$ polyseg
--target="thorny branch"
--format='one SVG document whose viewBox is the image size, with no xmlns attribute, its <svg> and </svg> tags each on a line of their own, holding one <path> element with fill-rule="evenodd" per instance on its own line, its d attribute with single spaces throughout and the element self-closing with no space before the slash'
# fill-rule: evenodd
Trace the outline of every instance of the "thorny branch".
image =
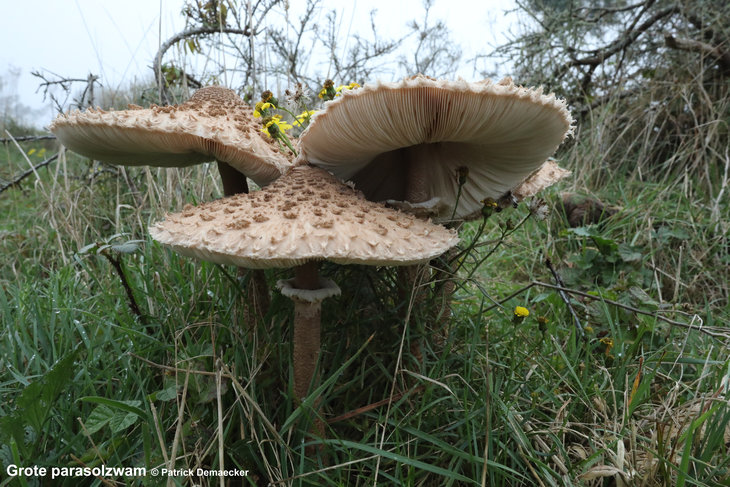
<svg viewBox="0 0 730 487">
<path fill-rule="evenodd" d="M 95 98 L 94 93 L 94 86 L 97 85 L 101 86 L 99 75 L 90 74 L 85 78 L 66 78 L 51 72 L 51 74 L 59 79 L 48 79 L 45 74 L 39 71 L 33 71 L 32 75 L 43 80 L 38 89 L 43 89 L 43 94 L 44 98 L 49 97 L 58 111 L 62 112 L 70 95 L 72 85 L 75 83 L 87 83 L 79 98 L 75 99 L 74 102 L 79 109 L 86 107 L 93 106 Z M 66 94 L 66 99 L 61 103 L 50 90 L 53 86 L 60 86 Z"/>
<path fill-rule="evenodd" d="M 674 5 L 656 12 L 646 20 L 637 26 L 633 26 L 623 32 L 611 43 L 603 47 L 593 50 L 591 55 L 579 58 L 573 57 L 570 61 L 559 67 L 554 76 L 557 79 L 561 78 L 569 68 L 580 66 L 598 66 L 611 57 L 627 48 L 631 44 L 636 41 L 639 36 L 655 24 L 664 18 L 674 13 L 679 12 L 679 6 Z M 640 18 L 637 16 L 636 21 Z"/>
<path fill-rule="evenodd" d="M 501 306 L 508 301 L 534 287 L 542 287 L 556 290 L 565 293 L 577 295 L 587 299 L 598 300 L 606 303 L 635 313 L 653 317 L 658 320 L 669 324 L 675 326 L 698 331 L 718 339 L 730 339 L 730 333 L 726 328 L 697 325 L 690 323 L 686 323 L 670 319 L 663 316 L 657 312 L 652 312 L 639 309 L 601 296 L 594 295 L 567 287 L 545 283 L 538 281 L 533 281 L 483 310 L 485 312 Z"/>
<path fill-rule="evenodd" d="M 565 286 L 565 285 L 560 276 L 555 269 L 550 259 L 546 257 L 545 264 L 551 272 L 557 284 L 561 289 L 557 289 L 561 298 L 566 305 L 570 312 L 577 330 L 581 339 L 586 340 L 586 337 L 584 329 L 573 307 L 567 294 L 562 290 Z"/>
<path fill-rule="evenodd" d="M 0 143 L 8 143 L 13 141 L 20 142 L 34 141 L 49 140 L 55 140 L 57 136 L 53 135 L 41 135 L 39 136 L 21 136 L 10 138 L 0 138 Z"/>
<path fill-rule="evenodd" d="M 17 176 L 11 181 L 0 185 L 0 193 L 1 193 L 13 186 L 19 185 L 22 180 L 29 176 L 33 174 L 39 169 L 46 166 L 57 159 L 59 154 L 57 153 L 55 154 L 36 165 Z"/>
</svg>

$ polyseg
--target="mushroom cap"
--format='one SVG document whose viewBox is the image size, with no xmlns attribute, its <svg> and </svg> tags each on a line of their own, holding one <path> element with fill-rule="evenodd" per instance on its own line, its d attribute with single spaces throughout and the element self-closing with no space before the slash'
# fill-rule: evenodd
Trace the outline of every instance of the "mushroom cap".
<svg viewBox="0 0 730 487">
<path fill-rule="evenodd" d="M 540 168 L 527 177 L 521 184 L 512 190 L 512 195 L 519 201 L 535 195 L 550 186 L 571 175 L 571 171 L 561 168 L 554 160 L 548 160 L 540 166 Z"/>
<path fill-rule="evenodd" d="M 571 171 L 561 168 L 554 160 L 548 160 L 538 169 L 526 178 L 522 183 L 512 190 L 507 199 L 508 202 L 518 202 L 524 200 L 537 194 L 561 180 L 571 175 Z M 466 220 L 478 219 L 482 217 L 483 213 L 480 210 L 463 218 Z"/>
<path fill-rule="evenodd" d="M 299 160 L 306 160 L 331 172 L 343 180 L 351 180 L 370 200 L 405 200 L 406 178 L 410 161 L 416 161 L 423 169 L 427 199 L 441 198 L 437 220 L 451 218 L 459 190 L 457 169 L 468 168 L 467 179 L 459 196 L 455 218 L 459 219 L 478 212 L 485 197 L 496 199 L 517 186 L 549 157 L 572 130 L 572 119 L 564 100 L 557 99 L 554 94 L 545 95 L 541 90 L 517 86 L 508 78 L 498 82 L 487 80 L 476 82 L 436 80 L 419 75 L 394 83 L 380 83 L 342 92 L 341 96 L 327 103 L 324 110 L 314 116 L 310 125 L 300 136 Z"/>
<path fill-rule="evenodd" d="M 338 264 L 407 265 L 425 262 L 441 254 L 459 242 L 454 231 L 365 199 L 361 193 L 342 183 L 326 171 L 312 166 L 303 165 L 294 168 L 273 183 L 259 191 L 236 195 L 197 206 L 187 205 L 181 213 L 167 215 L 166 219 L 150 227 L 150 235 L 161 243 L 184 255 L 212 262 L 250 268 L 291 267 L 313 260 L 329 260 Z"/>
<path fill-rule="evenodd" d="M 182 167 L 212 160 L 224 161 L 262 186 L 279 177 L 291 165 L 289 158 L 259 131 L 251 110 L 235 92 L 227 88 L 212 86 L 199 89 L 186 103 L 162 107 L 154 105 L 147 109 L 137 107 L 118 111 L 106 111 L 99 109 L 78 110 L 58 116 L 51 124 L 49 128 L 67 148 L 82 155 L 113 164 Z"/>
</svg>

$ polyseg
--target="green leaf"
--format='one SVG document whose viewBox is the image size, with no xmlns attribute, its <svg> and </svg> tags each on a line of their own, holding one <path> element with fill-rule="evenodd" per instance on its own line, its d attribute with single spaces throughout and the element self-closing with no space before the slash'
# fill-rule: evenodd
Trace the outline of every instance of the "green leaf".
<svg viewBox="0 0 730 487">
<path fill-rule="evenodd" d="M 632 286 L 629 290 L 629 294 L 636 299 L 641 303 L 645 305 L 650 305 L 657 306 L 660 304 L 650 296 L 642 289 L 636 286 Z"/>
<path fill-rule="evenodd" d="M 610 255 L 617 251 L 618 245 L 614 240 L 610 239 L 600 236 L 592 236 L 591 238 L 600 251 L 602 255 Z"/>
<path fill-rule="evenodd" d="M 94 396 L 80 399 L 86 402 L 95 402 L 100 404 L 92 412 L 87 419 L 85 425 L 89 433 L 92 434 L 98 431 L 108 424 L 113 433 L 119 433 L 135 423 L 141 417 L 145 417 L 145 412 L 138 407 L 142 402 L 136 400 L 124 401 L 117 401 Z"/>
<path fill-rule="evenodd" d="M 171 386 L 156 392 L 153 400 L 163 401 L 164 402 L 172 400 L 177 397 L 177 387 L 174 385 Z"/>
<path fill-rule="evenodd" d="M 114 251 L 119 253 L 130 254 L 135 252 L 140 249 L 143 240 L 132 240 L 119 244 L 112 245 L 111 248 Z"/>
<path fill-rule="evenodd" d="M 20 446 L 20 448 L 24 450 L 25 444 L 25 434 L 22 422 L 17 418 L 17 414 L 10 415 L 0 418 L 0 438 L 5 444 L 9 444 L 13 443 Z"/>
<path fill-rule="evenodd" d="M 460 482 L 464 485 L 470 484 L 475 485 L 480 485 L 478 481 L 474 479 L 470 479 L 462 475 L 452 471 L 399 454 L 374 447 L 346 440 L 330 440 L 325 442 L 338 446 L 343 446 L 347 448 L 362 450 L 367 453 L 378 455 L 382 457 L 390 459 L 402 464 L 407 465 L 439 475 L 451 480 Z"/>
<path fill-rule="evenodd" d="M 593 228 L 582 226 L 584 227 L 580 227 L 572 228 L 568 229 L 568 233 L 571 233 L 578 236 L 585 237 L 591 237 L 599 235 L 594 232 Z"/>
<path fill-rule="evenodd" d="M 27 386 L 16 400 L 18 419 L 29 425 L 37 432 L 41 432 L 44 424 L 56 400 L 73 376 L 74 370 L 73 363 L 79 350 L 75 350 L 60 360 L 40 378 Z"/>
<path fill-rule="evenodd" d="M 135 414 L 131 413 L 127 413 L 117 412 L 111 420 L 109 424 L 113 433 L 118 433 L 125 430 L 134 424 L 140 417 Z"/>
<path fill-rule="evenodd" d="M 98 431 L 112 420 L 115 414 L 115 412 L 110 408 L 103 405 L 98 405 L 91 413 L 84 424 L 88 433 L 92 434 Z"/>
<path fill-rule="evenodd" d="M 92 243 L 85 246 L 78 250 L 77 254 L 82 255 L 88 253 L 93 250 L 94 250 L 98 247 L 98 243 Z"/>
<path fill-rule="evenodd" d="M 97 396 L 87 396 L 79 399 L 81 401 L 106 405 L 111 408 L 132 413 L 142 418 L 147 416 L 144 410 L 140 409 L 141 401 L 136 400 L 120 401 Z"/>
<path fill-rule="evenodd" d="M 624 243 L 618 244 L 618 253 L 622 260 L 627 263 L 632 262 L 639 262 L 643 258 L 642 254 L 633 247 Z"/>
</svg>

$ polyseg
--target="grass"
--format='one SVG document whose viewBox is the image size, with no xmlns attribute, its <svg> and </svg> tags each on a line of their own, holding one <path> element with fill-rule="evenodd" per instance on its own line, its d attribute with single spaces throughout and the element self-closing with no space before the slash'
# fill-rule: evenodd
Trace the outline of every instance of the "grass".
<svg viewBox="0 0 730 487">
<path fill-rule="evenodd" d="M 728 245 L 719 215 L 728 215 L 727 198 L 700 196 L 690 180 L 654 183 L 639 180 L 628 172 L 596 185 L 599 174 L 578 164 L 587 151 L 578 144 L 563 154 L 564 163 L 576 169 L 575 179 L 559 189 L 591 190 L 621 211 L 599 225 L 571 229 L 559 212 L 557 188 L 544 195 L 554 210 L 545 222 L 529 218 L 525 206 L 490 216 L 480 234 L 478 221 L 462 229 L 462 246 L 475 245 L 463 258 L 451 318 L 442 322 L 433 318 L 434 301 L 408 311 L 408 303 L 399 302 L 395 270 L 325 265 L 322 272 L 341 284 L 343 296 L 327 300 L 323 318 L 321 387 L 300 405 L 291 398 L 290 302 L 273 292 L 271 309 L 262 321 L 252 320 L 245 304 L 247 275 L 237 276 L 236 270 L 181 258 L 148 239 L 145 228 L 168 210 L 221 195 L 213 167 L 166 170 L 96 166 L 69 153 L 0 196 L 0 284 L 0 464 L 7 465 L 216 468 L 249 470 L 242 485 L 510 485 L 727 485 L 730 480 L 727 332 L 728 307 Z M 495 307 L 497 303 L 534 281 L 555 284 L 544 258 L 549 257 L 569 288 L 586 293 L 571 295 L 570 304 L 586 330 L 586 341 L 579 338 L 571 313 L 555 289 L 534 285 Z M 8 180 L 29 166 L 14 147 L 6 145 L 0 178 Z M 328 439 L 314 441 L 306 435 L 319 395 Z M 85 478 L 83 484 L 127 483 L 157 486 L 168 479 L 148 477 Z M 670 324 L 657 317 L 698 325 L 725 335 L 719 338 Z M 39 485 L 39 479 L 2 476 L 0 485 Z M 511 310 L 517 305 L 529 307 L 530 317 L 516 321 Z M 269 284 L 289 275 L 285 270 L 268 272 Z M 173 484 L 191 485 L 193 478 L 176 477 Z M 76 485 L 80 479 L 64 478 L 57 485 Z M 217 478 L 199 478 L 201 485 L 215 485 Z M 133 311 L 127 287 L 140 312 Z M 42 146 L 26 143 L 24 152 Z"/>
</svg>

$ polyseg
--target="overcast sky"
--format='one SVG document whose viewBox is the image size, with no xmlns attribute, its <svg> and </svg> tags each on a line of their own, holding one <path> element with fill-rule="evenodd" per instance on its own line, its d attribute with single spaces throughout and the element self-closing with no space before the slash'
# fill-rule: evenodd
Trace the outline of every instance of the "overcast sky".
<svg viewBox="0 0 730 487">
<path fill-rule="evenodd" d="M 0 97 L 17 95 L 21 103 L 39 111 L 27 120 L 41 126 L 53 119 L 54 113 L 38 89 L 39 80 L 29 74 L 36 69 L 68 77 L 84 78 L 90 73 L 99 74 L 104 84 L 110 87 L 123 87 L 137 79 L 149 79 L 152 75 L 150 65 L 159 44 L 184 28 L 184 19 L 180 13 L 184 0 L 24 0 L 0 0 L 0 75 L 5 83 L 0 89 Z M 435 0 L 430 19 L 446 21 L 456 43 L 461 45 L 464 60 L 479 52 L 487 52 L 495 45 L 505 41 L 504 33 L 513 26 L 515 16 L 506 14 L 506 9 L 513 8 L 513 0 Z M 327 10 L 337 8 L 345 31 L 367 33 L 369 29 L 369 10 L 377 9 L 377 23 L 383 36 L 396 37 L 405 31 L 408 21 L 422 18 L 423 0 L 362 0 L 356 1 L 322 2 L 324 8 L 319 13 L 322 24 Z M 473 70 L 465 64 L 457 74 L 467 79 L 474 79 Z M 304 0 L 290 0 L 294 12 L 304 4 Z M 17 78 L 8 74 L 12 72 L 18 73 Z"/>
</svg>

